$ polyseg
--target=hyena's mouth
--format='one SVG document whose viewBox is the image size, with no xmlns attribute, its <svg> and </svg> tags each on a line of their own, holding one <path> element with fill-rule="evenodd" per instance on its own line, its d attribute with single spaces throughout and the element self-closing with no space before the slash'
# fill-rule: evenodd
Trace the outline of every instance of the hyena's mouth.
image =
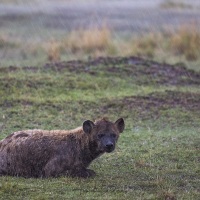
<svg viewBox="0 0 200 200">
<path fill-rule="evenodd" d="M 105 151 L 108 153 L 112 153 L 110 152 L 114 151 L 115 147 L 113 146 L 106 146 Z"/>
<path fill-rule="evenodd" d="M 113 149 L 115 148 L 105 148 L 101 150 L 100 149 L 100 153 L 106 153 L 104 152 L 109 153 L 110 153 L 115 150 Z"/>
<path fill-rule="evenodd" d="M 106 149 L 107 154 L 108 153 L 111 153 L 114 149 Z"/>
</svg>

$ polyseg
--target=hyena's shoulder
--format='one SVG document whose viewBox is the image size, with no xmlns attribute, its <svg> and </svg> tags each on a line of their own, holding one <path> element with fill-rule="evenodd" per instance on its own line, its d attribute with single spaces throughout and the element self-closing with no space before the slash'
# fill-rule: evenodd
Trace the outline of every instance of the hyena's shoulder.
<svg viewBox="0 0 200 200">
<path fill-rule="evenodd" d="M 6 137 L 0 141 L 0 144 L 4 143 L 8 143 L 6 142 L 11 143 L 13 141 L 17 140 L 21 138 L 25 138 L 30 137 L 36 134 L 41 135 L 42 135 L 42 130 L 38 129 L 34 129 L 32 130 L 25 130 L 14 132 L 10 134 Z"/>
</svg>

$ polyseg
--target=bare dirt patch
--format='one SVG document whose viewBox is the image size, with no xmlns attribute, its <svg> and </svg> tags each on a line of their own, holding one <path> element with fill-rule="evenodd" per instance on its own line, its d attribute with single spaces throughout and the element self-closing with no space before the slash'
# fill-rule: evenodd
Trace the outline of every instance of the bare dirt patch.
<svg viewBox="0 0 200 200">
<path fill-rule="evenodd" d="M 71 72 L 80 73 L 88 73 L 94 75 L 98 75 L 100 71 L 109 76 L 113 75 L 123 77 L 131 77 L 136 84 L 147 84 L 151 83 L 155 84 L 172 85 L 181 85 L 200 84 L 200 72 L 196 72 L 192 70 L 187 69 L 183 64 L 171 65 L 164 63 L 160 63 L 150 60 L 143 59 L 138 57 L 101 57 L 87 61 L 78 61 L 60 62 L 52 64 L 53 63 L 46 64 L 43 69 L 50 69 L 58 71 L 67 70 Z"/>
<path fill-rule="evenodd" d="M 194 111 L 200 110 L 200 94 L 194 93 L 185 92 L 171 91 L 166 91 L 164 92 L 155 92 L 146 96 L 132 96 L 126 97 L 120 100 L 116 100 L 114 103 L 119 104 L 122 106 L 124 105 L 128 110 L 142 108 L 140 109 L 147 110 L 152 110 L 150 109 L 155 108 L 158 110 L 165 110 L 171 108 L 184 108 L 185 110 Z M 114 104 L 112 103 L 103 107 L 104 109 L 108 109 L 110 107 Z"/>
<path fill-rule="evenodd" d="M 39 68 L 31 66 L 19 67 L 12 66 L 5 68 L 0 68 L 0 72 L 14 72 L 17 70 L 21 70 L 35 72 L 39 70 L 44 71 L 49 70 L 61 72 L 63 71 L 67 71 L 75 73 L 86 73 L 92 75 L 97 76 L 103 73 L 104 76 L 117 76 L 123 78 L 127 77 L 132 78 L 133 82 L 139 85 L 149 84 L 174 85 L 178 85 L 182 86 L 189 85 L 200 85 L 200 72 L 192 70 L 187 69 L 183 64 L 171 65 L 164 63 L 159 63 L 151 60 L 147 60 L 142 58 L 136 57 L 98 57 L 100 58 L 93 59 L 86 61 L 79 60 L 58 62 L 54 63 L 46 63 L 43 67 Z"/>
<path fill-rule="evenodd" d="M 155 92 L 151 94 L 144 96 L 131 96 L 120 99 L 109 101 L 104 102 L 104 105 L 100 108 L 101 114 L 113 113 L 117 113 L 125 118 L 129 118 L 133 119 L 137 123 L 148 121 L 152 121 L 156 122 L 159 120 L 161 120 L 164 126 L 165 125 L 169 124 L 178 126 L 183 125 L 185 126 L 190 125 L 195 126 L 199 126 L 200 118 L 199 112 L 200 108 L 200 94 L 195 93 L 172 91 L 166 91 L 164 92 Z"/>
</svg>

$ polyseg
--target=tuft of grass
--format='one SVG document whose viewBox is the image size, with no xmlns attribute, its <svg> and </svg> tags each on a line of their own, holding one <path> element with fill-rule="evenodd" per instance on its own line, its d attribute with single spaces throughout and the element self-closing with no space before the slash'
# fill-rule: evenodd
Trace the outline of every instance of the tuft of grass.
<svg viewBox="0 0 200 200">
<path fill-rule="evenodd" d="M 7 181 L 0 183 L 0 194 L 5 194 L 3 195 L 7 194 L 5 195 L 11 195 L 11 196 L 16 194 L 19 190 L 20 188 L 17 184 Z"/>
<path fill-rule="evenodd" d="M 106 51 L 111 45 L 111 40 L 112 42 L 111 35 L 111 31 L 106 27 L 108 26 L 104 26 L 101 28 L 96 28 L 94 27 L 87 30 L 81 30 L 81 29 L 77 31 L 72 31 L 65 40 L 64 43 L 65 44 L 64 49 L 65 47 L 68 49 L 72 52 L 83 51 L 81 52 L 89 53 L 101 51 Z"/>
<path fill-rule="evenodd" d="M 59 61 L 60 60 L 61 52 L 61 47 L 60 42 L 55 41 L 57 40 L 52 40 L 47 44 L 46 49 L 47 53 L 47 57 L 48 61 L 53 62 Z"/>
<path fill-rule="evenodd" d="M 0 49 L 6 48 L 10 47 L 10 48 L 18 46 L 17 45 L 17 44 L 9 40 L 9 38 L 3 35 L 0 35 Z"/>
<path fill-rule="evenodd" d="M 174 192 L 169 189 L 170 190 L 165 191 L 165 190 L 160 192 L 158 195 L 157 199 L 162 200 L 176 200 L 177 199 L 174 193 Z"/>
<path fill-rule="evenodd" d="M 193 60 L 197 60 L 200 56 L 200 33 L 196 26 L 194 25 L 189 26 L 187 25 L 188 26 L 183 26 L 178 29 L 177 32 L 171 35 L 170 38 L 169 44 L 171 48 L 176 54 L 183 55 L 187 58 L 186 59 L 191 61 Z"/>
<path fill-rule="evenodd" d="M 192 7 L 192 5 L 179 1 L 181 0 L 176 1 L 178 0 L 167 0 L 163 1 L 161 4 L 160 2 L 160 7 L 164 9 L 191 9 Z"/>
<path fill-rule="evenodd" d="M 134 38 L 132 44 L 132 52 L 137 55 L 140 56 L 144 56 L 149 58 L 153 58 L 155 56 L 155 52 L 157 48 L 158 50 L 160 39 L 160 35 L 152 32 L 152 33 L 147 34 Z"/>
</svg>

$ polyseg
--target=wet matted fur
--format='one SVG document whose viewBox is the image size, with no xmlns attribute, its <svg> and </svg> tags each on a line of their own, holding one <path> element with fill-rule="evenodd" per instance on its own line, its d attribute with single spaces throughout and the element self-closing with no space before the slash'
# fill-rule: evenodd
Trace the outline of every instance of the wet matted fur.
<svg viewBox="0 0 200 200">
<path fill-rule="evenodd" d="M 37 129 L 31 130 L 27 130 L 15 132 L 9 135 L 4 139 L 0 141 L 0 175 L 5 175 L 29 177 L 56 177 L 69 175 L 69 176 L 86 178 L 95 175 L 94 171 L 87 168 L 94 159 L 106 152 L 109 153 L 115 149 L 115 145 L 121 132 L 123 132 L 125 126 L 124 121 L 121 117 L 114 123 L 104 118 L 93 122 L 89 120 L 84 122 L 82 126 L 72 130 L 41 130 Z"/>
</svg>

